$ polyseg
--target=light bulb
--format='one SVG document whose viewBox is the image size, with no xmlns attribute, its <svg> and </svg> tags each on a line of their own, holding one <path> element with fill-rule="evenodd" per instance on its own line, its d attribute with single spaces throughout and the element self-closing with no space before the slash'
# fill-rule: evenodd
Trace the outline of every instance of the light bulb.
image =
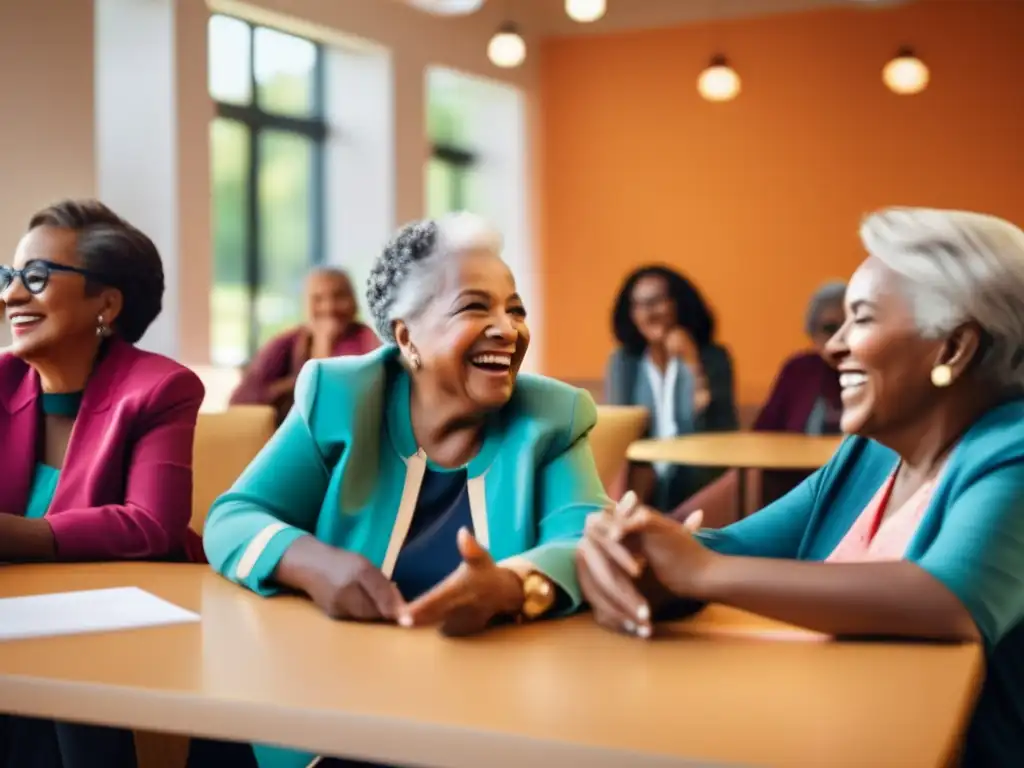
<svg viewBox="0 0 1024 768">
<path fill-rule="evenodd" d="M 575 21 L 582 23 L 587 23 L 595 21 L 603 17 L 606 11 L 606 0 L 565 0 L 565 10 L 567 15 Z"/>
<path fill-rule="evenodd" d="M 901 49 L 894 58 L 885 65 L 882 75 L 884 83 L 894 93 L 902 95 L 910 95 L 922 92 L 928 85 L 930 78 L 928 67 L 909 49 Z"/>
<path fill-rule="evenodd" d="M 506 24 L 501 27 L 490 40 L 487 51 L 489 59 L 495 66 L 503 68 L 513 68 L 522 64 L 526 57 L 526 44 L 514 24 Z"/>
<path fill-rule="evenodd" d="M 699 76 L 697 85 L 699 94 L 708 101 L 722 102 L 734 99 L 739 93 L 741 89 L 741 81 L 735 70 L 730 66 L 724 57 L 716 56 L 711 61 L 708 67 Z"/>
<path fill-rule="evenodd" d="M 425 11 L 439 15 L 467 15 L 475 12 L 482 7 L 484 0 L 410 0 L 412 5 Z"/>
</svg>

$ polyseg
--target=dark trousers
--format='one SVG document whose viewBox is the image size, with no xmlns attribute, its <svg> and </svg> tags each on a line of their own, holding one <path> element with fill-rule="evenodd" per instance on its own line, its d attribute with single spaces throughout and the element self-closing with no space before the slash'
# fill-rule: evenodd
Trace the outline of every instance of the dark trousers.
<svg viewBox="0 0 1024 768">
<path fill-rule="evenodd" d="M 122 768 L 137 768 L 137 762 L 133 734 L 127 730 L 14 716 L 0 716 L 0 768 Z"/>
</svg>

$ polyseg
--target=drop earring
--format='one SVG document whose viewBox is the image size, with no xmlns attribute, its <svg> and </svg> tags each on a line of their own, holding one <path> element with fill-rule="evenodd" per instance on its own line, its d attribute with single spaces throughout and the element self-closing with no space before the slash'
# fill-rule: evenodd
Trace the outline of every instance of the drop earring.
<svg viewBox="0 0 1024 768">
<path fill-rule="evenodd" d="M 103 338 L 109 335 L 109 328 L 105 323 L 104 319 L 102 315 L 97 317 L 97 322 L 96 333 L 97 337 Z"/>
<path fill-rule="evenodd" d="M 419 371 L 422 367 L 422 361 L 420 356 L 417 352 L 413 351 L 410 355 L 409 361 L 411 366 L 414 371 Z"/>
<path fill-rule="evenodd" d="M 941 364 L 934 367 L 931 371 L 931 383 L 937 388 L 946 388 L 952 383 L 953 377 L 953 372 L 950 366 L 946 364 Z"/>
</svg>

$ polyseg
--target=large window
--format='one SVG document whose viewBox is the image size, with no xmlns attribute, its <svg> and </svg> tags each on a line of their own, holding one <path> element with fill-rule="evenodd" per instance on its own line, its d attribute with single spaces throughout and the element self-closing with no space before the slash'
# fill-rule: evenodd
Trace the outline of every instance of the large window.
<svg viewBox="0 0 1024 768">
<path fill-rule="evenodd" d="M 456 79 L 434 73 L 434 77 L 428 77 L 428 95 L 427 127 L 432 146 L 432 152 L 426 168 L 426 178 L 427 216 L 434 217 L 453 211 L 470 209 L 471 188 L 476 160 L 475 154 L 468 149 L 466 95 Z"/>
<path fill-rule="evenodd" d="M 215 364 L 236 365 L 247 362 L 262 343 L 301 319 L 301 283 L 309 268 L 323 258 L 323 148 L 327 130 L 323 107 L 323 51 L 312 41 L 230 17 L 214 14 L 209 23 L 209 89 L 218 110 L 210 130 L 213 231 L 213 288 L 211 297 L 212 357 Z"/>
</svg>

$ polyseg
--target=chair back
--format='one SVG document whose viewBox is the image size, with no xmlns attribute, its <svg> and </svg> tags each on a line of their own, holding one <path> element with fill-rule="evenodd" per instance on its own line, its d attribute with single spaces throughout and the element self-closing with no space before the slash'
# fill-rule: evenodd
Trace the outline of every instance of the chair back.
<svg viewBox="0 0 1024 768">
<path fill-rule="evenodd" d="M 272 436 L 275 430 L 274 409 L 268 406 L 235 406 L 219 413 L 200 413 L 197 424 L 194 451 L 192 528 L 202 535 L 206 516 L 215 499 L 227 491 Z"/>
<path fill-rule="evenodd" d="M 204 399 L 201 409 L 201 413 L 219 413 L 228 409 L 230 398 L 241 381 L 242 372 L 239 368 L 208 365 L 189 365 L 190 369 L 200 378 L 206 390 Z"/>
<path fill-rule="evenodd" d="M 647 429 L 649 414 L 646 408 L 639 406 L 603 406 L 597 406 L 597 422 L 589 437 L 592 450 L 600 477 L 606 489 L 611 489 L 621 474 L 626 462 L 626 453 L 630 444 L 642 437 Z"/>
</svg>

